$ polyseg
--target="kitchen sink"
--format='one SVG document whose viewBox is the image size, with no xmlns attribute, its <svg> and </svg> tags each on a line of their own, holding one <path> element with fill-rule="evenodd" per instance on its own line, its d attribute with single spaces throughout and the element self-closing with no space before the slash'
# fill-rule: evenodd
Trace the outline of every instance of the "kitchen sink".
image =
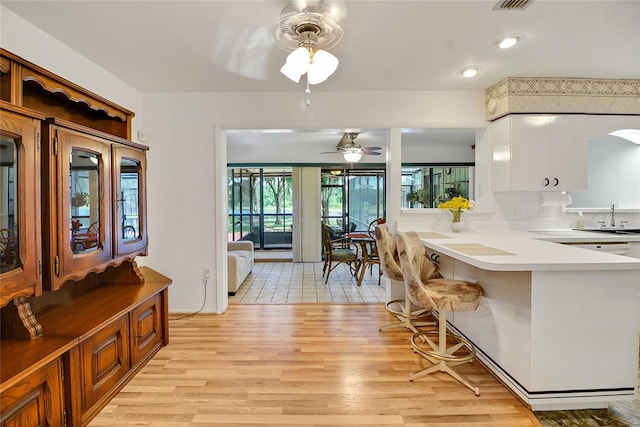
<svg viewBox="0 0 640 427">
<path fill-rule="evenodd" d="M 582 231 L 595 232 L 613 234 L 640 234 L 640 229 L 624 228 L 600 228 L 598 229 L 584 229 L 580 231 Z"/>
</svg>

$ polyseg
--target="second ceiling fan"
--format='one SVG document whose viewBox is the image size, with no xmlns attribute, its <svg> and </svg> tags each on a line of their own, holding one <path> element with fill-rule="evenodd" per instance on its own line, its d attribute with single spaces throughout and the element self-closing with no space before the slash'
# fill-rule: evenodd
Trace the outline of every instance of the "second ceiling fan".
<svg viewBox="0 0 640 427">
<path fill-rule="evenodd" d="M 359 144 L 356 144 L 355 141 L 359 134 L 358 132 L 345 132 L 336 147 L 336 151 L 320 153 L 323 154 L 329 154 L 337 152 L 341 152 L 347 162 L 353 163 L 359 161 L 363 155 L 381 155 L 379 151 L 383 147 L 363 147 Z"/>
</svg>

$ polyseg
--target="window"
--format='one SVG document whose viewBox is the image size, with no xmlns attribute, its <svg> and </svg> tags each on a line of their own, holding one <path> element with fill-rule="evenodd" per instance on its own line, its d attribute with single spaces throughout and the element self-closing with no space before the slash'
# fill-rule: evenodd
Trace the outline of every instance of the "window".
<svg viewBox="0 0 640 427">
<path fill-rule="evenodd" d="M 473 199 L 473 167 L 465 166 L 418 166 L 402 166 L 402 208 L 436 208 L 439 204 L 456 196 L 462 196 L 468 199 Z"/>
</svg>

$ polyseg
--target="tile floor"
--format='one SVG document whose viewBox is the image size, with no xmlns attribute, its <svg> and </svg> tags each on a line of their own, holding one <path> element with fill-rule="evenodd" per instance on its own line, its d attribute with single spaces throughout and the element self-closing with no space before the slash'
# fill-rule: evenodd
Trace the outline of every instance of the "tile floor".
<svg viewBox="0 0 640 427">
<path fill-rule="evenodd" d="M 346 303 L 381 303 L 385 301 L 384 281 L 378 286 L 378 267 L 374 266 L 372 272 L 366 271 L 362 286 L 357 286 L 356 280 L 351 274 L 347 266 L 343 264 L 339 265 L 331 273 L 327 285 L 322 274 L 323 263 L 261 262 L 255 262 L 253 270 L 235 295 L 229 297 L 229 303 L 312 303 L 323 302 Z"/>
</svg>

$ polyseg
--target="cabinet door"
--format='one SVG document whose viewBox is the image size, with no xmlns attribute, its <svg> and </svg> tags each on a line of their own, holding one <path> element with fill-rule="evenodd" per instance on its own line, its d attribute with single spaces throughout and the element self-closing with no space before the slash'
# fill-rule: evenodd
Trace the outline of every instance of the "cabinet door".
<svg viewBox="0 0 640 427">
<path fill-rule="evenodd" d="M 129 254 L 133 255 L 146 254 L 147 242 L 146 217 L 146 160 L 145 151 L 114 145 L 113 150 L 113 183 L 115 204 L 114 209 L 114 252 L 116 256 Z"/>
<path fill-rule="evenodd" d="M 40 157 L 38 151 L 40 121 L 32 118 L 8 111 L 3 110 L 0 114 L 0 138 L 2 146 L 0 150 L 0 213 L 0 296 L 0 308 L 16 297 L 40 296 L 41 292 L 41 283 L 38 265 L 41 261 L 40 214 Z"/>
<path fill-rule="evenodd" d="M 52 290 L 59 288 L 66 280 L 83 278 L 90 271 L 109 261 L 112 256 L 111 223 L 111 147 L 109 141 L 58 126 L 53 126 L 49 133 L 53 147 L 52 170 L 54 168 L 53 179 L 49 184 L 49 199 L 50 211 L 48 235 L 51 242 L 51 253 L 50 269 L 52 276 Z"/>
<path fill-rule="evenodd" d="M 107 326 L 81 344 L 80 348 L 82 365 L 82 404 L 83 412 L 91 408 L 94 404 L 117 384 L 120 379 L 124 377 L 130 368 L 128 316 L 123 316 Z"/>
<path fill-rule="evenodd" d="M 522 116 L 511 116 L 511 190 L 530 191 L 538 191 L 546 189 L 550 183 L 549 174 L 549 130 L 550 116 L 542 115 L 524 115 Z"/>
<path fill-rule="evenodd" d="M 1 394 L 0 401 L 0 426 L 5 427 L 39 426 L 44 427 L 58 427 L 64 425 L 64 419 L 63 390 L 60 372 L 61 368 L 60 360 L 56 359 Z"/>
<path fill-rule="evenodd" d="M 588 135 L 587 116 L 583 115 L 556 115 L 550 124 L 549 131 L 549 173 L 550 185 L 545 188 L 552 191 L 567 190 L 585 190 L 587 186 L 587 139 Z"/>
<path fill-rule="evenodd" d="M 132 366 L 136 365 L 148 355 L 161 346 L 163 338 L 162 308 L 160 295 L 157 294 L 141 304 L 131 312 L 131 362 Z"/>
</svg>

